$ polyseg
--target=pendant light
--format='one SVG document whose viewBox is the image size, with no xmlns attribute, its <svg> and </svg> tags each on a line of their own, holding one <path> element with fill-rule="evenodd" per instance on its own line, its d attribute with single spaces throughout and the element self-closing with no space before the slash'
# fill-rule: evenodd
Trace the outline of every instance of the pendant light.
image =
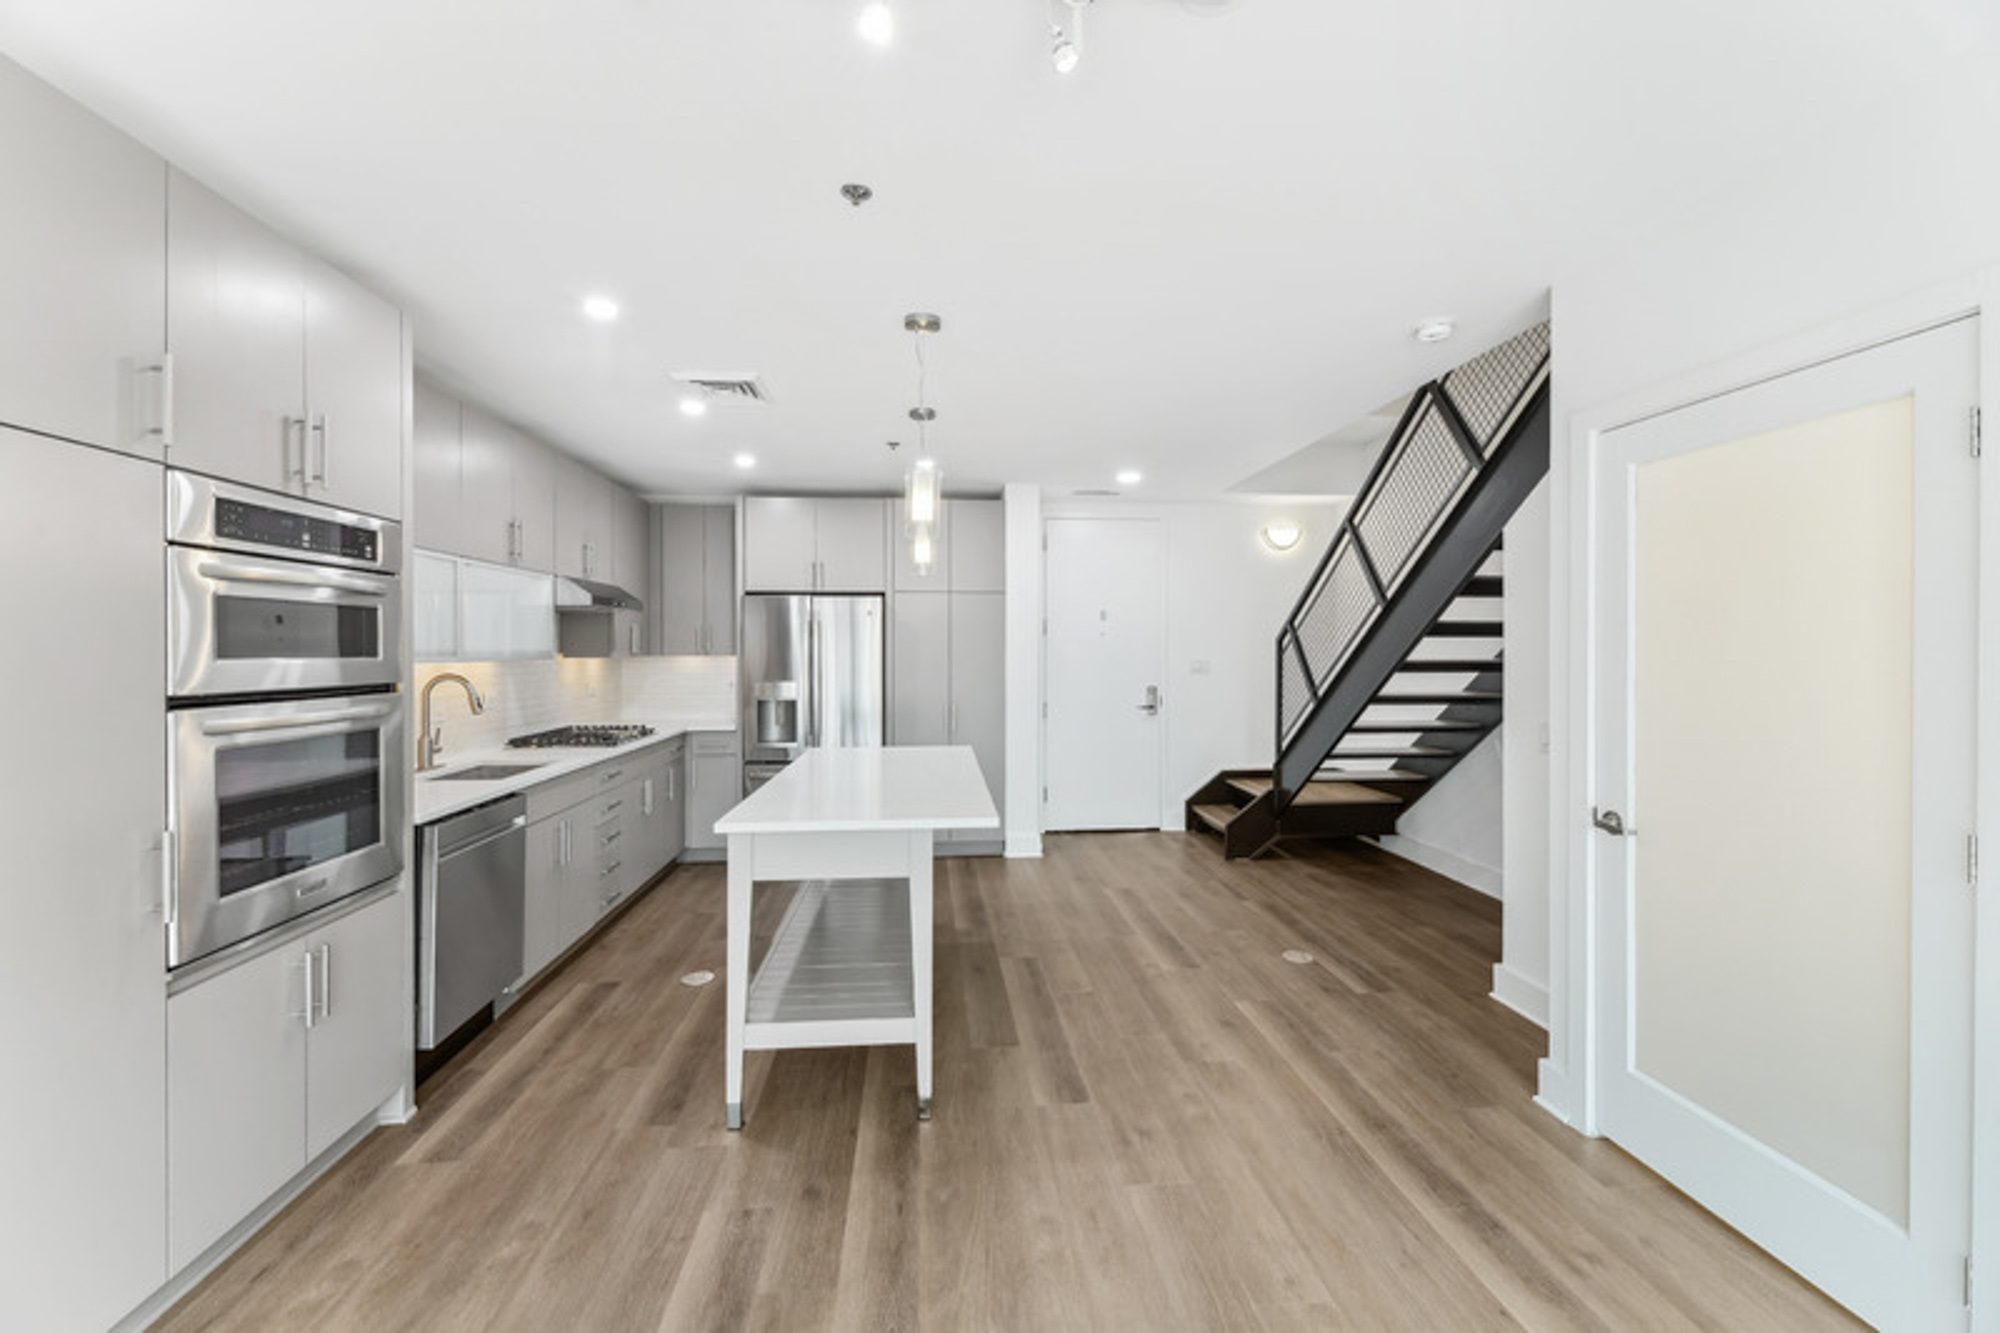
<svg viewBox="0 0 2000 1333">
<path fill-rule="evenodd" d="M 917 454 L 905 476 L 906 536 L 910 543 L 911 561 L 917 575 L 928 577 L 934 570 L 942 516 L 942 470 L 928 447 L 927 426 L 938 414 L 926 403 L 927 373 L 923 345 L 924 337 L 941 331 L 941 318 L 934 313 L 916 312 L 905 315 L 904 328 L 911 334 L 918 369 L 917 404 L 907 415 L 917 423 L 919 442 Z"/>
</svg>

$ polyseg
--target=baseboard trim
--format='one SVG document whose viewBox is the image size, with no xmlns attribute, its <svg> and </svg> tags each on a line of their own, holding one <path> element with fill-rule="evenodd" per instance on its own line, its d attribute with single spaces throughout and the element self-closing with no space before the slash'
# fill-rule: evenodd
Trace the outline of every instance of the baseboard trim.
<svg viewBox="0 0 2000 1333">
<path fill-rule="evenodd" d="M 415 1112 L 407 1084 L 382 1104 L 375 1114 L 362 1120 L 236 1225 L 114 1326 L 111 1333 L 139 1333 L 155 1322 L 343 1158 L 380 1126 L 406 1123 Z"/>
<path fill-rule="evenodd" d="M 1549 1023 L 1549 996 L 1546 986 L 1531 979 L 1501 963 L 1493 966 L 1491 998 L 1531 1021 L 1546 1031 Z"/>
<path fill-rule="evenodd" d="M 1005 840 L 1004 856 L 1008 858 L 1023 859 L 1040 859 L 1043 855 L 1042 839 L 1039 833 L 1030 834 L 1008 834 Z"/>
<path fill-rule="evenodd" d="M 1483 865 L 1441 848 L 1402 835 L 1385 835 L 1373 840 L 1385 851 L 1451 879 L 1492 898 L 1502 898 L 1503 875 L 1499 869 Z"/>
</svg>

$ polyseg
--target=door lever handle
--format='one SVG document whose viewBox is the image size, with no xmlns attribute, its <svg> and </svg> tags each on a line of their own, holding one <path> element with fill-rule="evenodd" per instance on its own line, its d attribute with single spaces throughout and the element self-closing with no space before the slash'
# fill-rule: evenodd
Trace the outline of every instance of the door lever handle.
<svg viewBox="0 0 2000 1333">
<path fill-rule="evenodd" d="M 1150 715 L 1157 715 L 1161 706 L 1160 692 L 1158 686 L 1149 684 L 1146 688 L 1144 701 L 1137 705 L 1138 710 Z"/>
<path fill-rule="evenodd" d="M 1592 807 L 1592 823 L 1595 828 L 1615 836 L 1635 836 L 1636 830 L 1626 826 L 1620 813 L 1612 809 L 1600 810 L 1596 807 Z"/>
</svg>

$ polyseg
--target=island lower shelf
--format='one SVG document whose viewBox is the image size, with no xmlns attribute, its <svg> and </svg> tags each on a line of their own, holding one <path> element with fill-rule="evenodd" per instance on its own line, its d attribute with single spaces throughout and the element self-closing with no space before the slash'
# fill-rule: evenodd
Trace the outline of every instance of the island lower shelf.
<svg viewBox="0 0 2000 1333">
<path fill-rule="evenodd" d="M 906 1044 L 916 1040 L 916 1011 L 909 887 L 907 879 L 810 881 L 799 886 L 748 989 L 743 1040 L 744 1048 L 766 1050 L 840 1046 Z"/>
</svg>

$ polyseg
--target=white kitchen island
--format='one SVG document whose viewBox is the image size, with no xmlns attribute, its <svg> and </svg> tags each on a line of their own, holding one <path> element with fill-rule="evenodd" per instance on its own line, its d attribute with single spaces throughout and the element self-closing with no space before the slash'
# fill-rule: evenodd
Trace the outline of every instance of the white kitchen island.
<svg viewBox="0 0 2000 1333">
<path fill-rule="evenodd" d="M 998 815 L 970 746 L 811 749 L 714 824 L 728 842 L 726 1111 L 728 1128 L 741 1129 L 744 1051 L 910 1043 L 915 1049 L 919 1118 L 928 1119 L 932 1088 L 933 838 L 939 830 L 998 828 Z M 756 881 L 803 881 L 754 978 L 750 972 L 751 909 Z"/>
</svg>

